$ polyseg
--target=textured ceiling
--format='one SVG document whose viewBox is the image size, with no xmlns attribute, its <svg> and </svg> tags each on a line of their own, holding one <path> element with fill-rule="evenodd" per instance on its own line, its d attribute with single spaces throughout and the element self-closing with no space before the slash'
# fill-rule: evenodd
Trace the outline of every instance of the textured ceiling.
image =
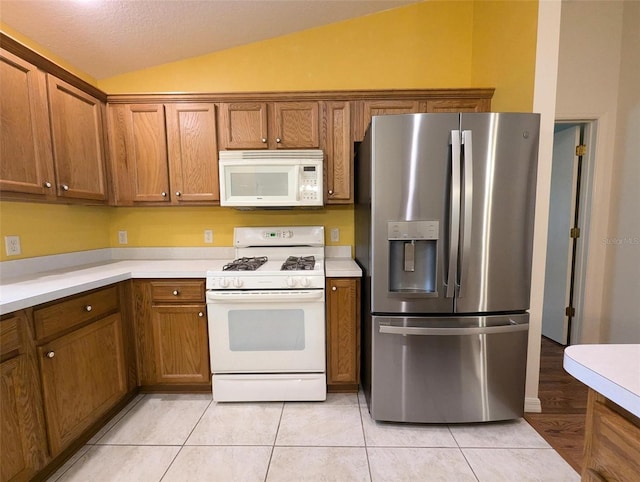
<svg viewBox="0 0 640 482">
<path fill-rule="evenodd" d="M 136 0 L 0 0 L 0 21 L 98 80 L 124 73 L 234 47 L 413 3 L 418 0 Z"/>
</svg>

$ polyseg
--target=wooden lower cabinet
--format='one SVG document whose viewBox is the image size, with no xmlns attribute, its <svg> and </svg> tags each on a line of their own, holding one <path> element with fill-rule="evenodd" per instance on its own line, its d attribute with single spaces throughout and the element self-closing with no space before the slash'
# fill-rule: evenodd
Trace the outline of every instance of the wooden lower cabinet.
<svg viewBox="0 0 640 482">
<path fill-rule="evenodd" d="M 326 325 L 327 347 L 327 383 L 329 391 L 340 392 L 350 391 L 357 392 L 360 378 L 360 278 L 326 278 Z"/>
<path fill-rule="evenodd" d="M 103 318 L 43 345 L 37 348 L 40 359 L 45 411 L 48 429 L 48 436 L 52 454 L 57 454 L 79 436 L 122 398 L 127 392 L 120 313 L 116 313 Z"/>
<path fill-rule="evenodd" d="M 614 481 L 622 482 L 627 481 L 639 480 L 640 468 L 640 419 L 626 411 L 593 390 L 589 389 L 586 424 L 585 429 L 585 456 L 583 465 L 582 480 L 591 482 Z"/>
<path fill-rule="evenodd" d="M 204 302 L 204 280 L 134 280 L 134 298 L 136 326 L 136 337 L 138 345 L 138 363 L 139 383 L 143 390 L 150 391 L 177 390 L 194 391 L 209 391 L 211 387 L 211 380 L 206 306 Z"/>
<path fill-rule="evenodd" d="M 18 312 L 3 317 L 0 324 L 0 481 L 23 481 L 30 480 L 34 474 L 46 464 L 48 459 L 44 420 L 35 352 L 32 336 L 31 321 L 25 312 Z"/>
</svg>

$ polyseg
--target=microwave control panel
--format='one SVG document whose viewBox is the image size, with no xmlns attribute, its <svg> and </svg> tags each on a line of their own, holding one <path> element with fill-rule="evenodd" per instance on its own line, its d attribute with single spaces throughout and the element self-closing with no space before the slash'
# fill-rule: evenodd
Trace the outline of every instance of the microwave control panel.
<svg viewBox="0 0 640 482">
<path fill-rule="evenodd" d="M 319 188 L 320 190 L 318 179 L 319 171 L 315 165 L 302 165 L 300 168 L 300 180 L 299 184 L 300 198 L 303 201 L 315 201 L 320 197 Z"/>
</svg>

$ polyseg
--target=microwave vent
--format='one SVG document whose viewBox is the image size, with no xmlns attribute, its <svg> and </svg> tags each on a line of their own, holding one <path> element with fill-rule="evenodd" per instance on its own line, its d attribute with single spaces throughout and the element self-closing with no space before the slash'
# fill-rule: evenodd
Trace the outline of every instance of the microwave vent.
<svg viewBox="0 0 640 482">
<path fill-rule="evenodd" d="M 219 151 L 219 159 L 232 161 L 247 160 L 283 160 L 287 159 L 304 160 L 323 160 L 323 151 L 319 149 L 291 149 L 289 150 L 239 150 Z"/>
</svg>

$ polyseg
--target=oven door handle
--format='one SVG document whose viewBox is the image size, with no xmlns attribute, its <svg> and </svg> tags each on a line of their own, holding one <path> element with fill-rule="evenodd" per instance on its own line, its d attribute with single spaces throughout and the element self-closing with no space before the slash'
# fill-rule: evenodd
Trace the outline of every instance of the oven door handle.
<svg viewBox="0 0 640 482">
<path fill-rule="evenodd" d="M 208 301 L 219 302 L 226 302 L 224 301 L 235 302 L 240 301 L 244 303 L 279 302 L 305 301 L 312 300 L 322 301 L 324 298 L 324 291 L 320 289 L 318 290 L 294 290 L 272 291 L 208 291 L 206 295 Z"/>
</svg>

